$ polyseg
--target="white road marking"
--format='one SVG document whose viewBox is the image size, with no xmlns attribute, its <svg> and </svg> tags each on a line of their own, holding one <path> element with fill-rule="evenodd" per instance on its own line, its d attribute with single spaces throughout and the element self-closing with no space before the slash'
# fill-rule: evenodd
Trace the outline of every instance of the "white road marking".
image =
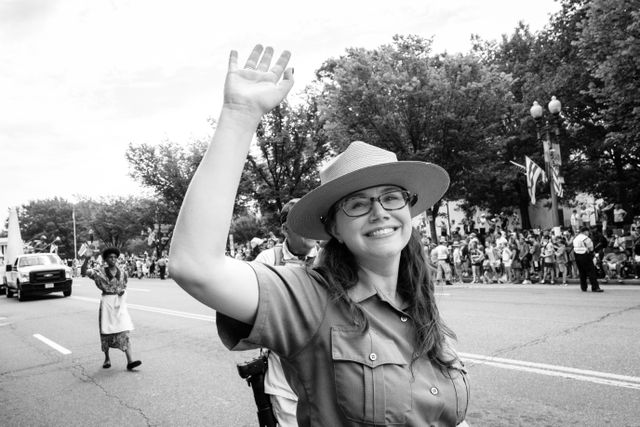
<svg viewBox="0 0 640 427">
<path fill-rule="evenodd" d="M 551 376 L 567 378 L 620 387 L 636 389 L 640 390 L 640 377 L 627 376 L 615 374 L 540 363 L 530 362 L 466 353 L 458 353 L 464 361 L 493 366 L 506 369 L 517 370 Z M 127 304 L 130 309 L 138 310 L 215 323 L 215 316 L 211 316 L 166 309 L 134 304 Z M 75 296 L 70 298 L 95 303 L 100 303 L 99 299 Z"/>
<path fill-rule="evenodd" d="M 128 303 L 127 305 L 129 309 L 151 312 L 169 315 L 179 317 L 192 319 L 197 320 L 201 320 L 215 323 L 215 316 L 197 314 L 167 309 L 153 307 Z M 76 296 L 72 296 L 71 298 L 90 302 L 99 303 L 100 301 L 99 299 Z"/>
<path fill-rule="evenodd" d="M 0 327 L 9 325 L 12 323 L 10 322 L 6 322 L 4 323 L 0 323 Z"/>
<path fill-rule="evenodd" d="M 500 358 L 466 353 L 459 353 L 463 360 L 480 364 L 484 364 L 501 368 L 535 373 L 544 375 L 561 377 L 590 382 L 640 390 L 640 377 L 628 376 L 589 370 L 586 370 L 562 366 Z"/>
<path fill-rule="evenodd" d="M 37 339 L 50 346 L 61 353 L 67 355 L 72 353 L 71 351 L 65 348 L 45 337 L 39 334 L 34 334 L 33 336 Z"/>
</svg>

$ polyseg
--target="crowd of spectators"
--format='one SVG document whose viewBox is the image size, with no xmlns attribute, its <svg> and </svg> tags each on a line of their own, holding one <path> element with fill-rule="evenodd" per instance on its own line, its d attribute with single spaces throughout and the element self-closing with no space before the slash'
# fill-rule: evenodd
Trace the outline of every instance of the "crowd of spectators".
<svg viewBox="0 0 640 427">
<path fill-rule="evenodd" d="M 118 265 L 125 270 L 130 278 L 159 278 L 163 280 L 169 277 L 169 262 L 168 258 L 164 253 L 160 258 L 145 252 L 139 255 L 131 254 L 122 254 L 117 261 Z M 100 254 L 96 252 L 90 256 L 86 257 L 80 268 L 80 276 L 84 276 L 84 272 L 88 269 L 94 268 L 102 264 L 102 260 Z"/>
<path fill-rule="evenodd" d="M 463 231 L 459 227 L 448 236 L 442 236 L 437 243 L 426 236 L 423 240 L 426 257 L 434 267 L 436 284 L 449 284 L 466 281 L 473 283 L 518 283 L 522 284 L 545 283 L 566 285 L 569 278 L 579 278 L 573 250 L 573 240 L 581 226 L 590 225 L 581 219 L 573 222 L 570 227 L 561 228 L 561 233 L 556 235 L 550 230 L 524 230 L 506 227 L 499 221 L 493 221 L 488 229 Z M 594 243 L 594 262 L 598 276 L 604 282 L 615 280 L 621 283 L 626 279 L 638 278 L 640 274 L 640 215 L 631 222 L 624 222 L 624 217 L 616 216 L 612 222 L 604 220 L 591 226 L 591 238 Z"/>
<path fill-rule="evenodd" d="M 568 279 L 579 277 L 573 249 L 573 240 L 583 225 L 590 226 L 595 255 L 594 262 L 598 276 L 605 283 L 610 280 L 622 281 L 640 277 L 640 216 L 626 222 L 626 214 L 620 205 L 600 206 L 597 217 L 593 215 L 594 210 L 581 206 L 572 211 L 570 226 L 562 227 L 560 235 L 554 235 L 552 231 L 539 229 L 523 230 L 509 216 L 502 213 L 494 218 L 489 218 L 474 228 L 474 223 L 465 221 L 462 228 L 458 226 L 449 236 L 442 236 L 436 241 L 424 236 L 425 255 L 434 268 L 434 278 L 437 284 L 449 284 L 465 282 L 478 283 L 560 284 L 566 285 Z M 282 243 L 271 233 L 264 237 L 255 237 L 249 242 L 235 245 L 233 256 L 238 259 L 251 261 L 259 252 Z"/>
</svg>

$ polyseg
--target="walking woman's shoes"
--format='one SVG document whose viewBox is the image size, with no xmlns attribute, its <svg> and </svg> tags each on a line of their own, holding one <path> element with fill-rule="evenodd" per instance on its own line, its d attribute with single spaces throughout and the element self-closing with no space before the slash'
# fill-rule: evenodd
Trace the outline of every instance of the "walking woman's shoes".
<svg viewBox="0 0 640 427">
<path fill-rule="evenodd" d="M 132 370 L 137 367 L 141 365 L 142 362 L 138 360 L 127 364 L 127 370 L 131 371 Z"/>
<path fill-rule="evenodd" d="M 107 369 L 111 367 L 111 365 L 110 361 L 105 361 L 102 366 L 105 369 Z"/>
</svg>

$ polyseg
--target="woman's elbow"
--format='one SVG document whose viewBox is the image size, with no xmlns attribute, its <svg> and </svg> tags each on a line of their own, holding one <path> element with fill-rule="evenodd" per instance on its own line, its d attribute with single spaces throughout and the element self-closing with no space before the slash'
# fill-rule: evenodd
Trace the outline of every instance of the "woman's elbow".
<svg viewBox="0 0 640 427">
<path fill-rule="evenodd" d="M 170 267 L 171 271 L 171 276 L 174 280 L 174 281 L 184 288 L 184 284 L 186 284 L 193 281 L 194 277 L 193 271 L 194 273 L 193 267 L 189 266 L 189 262 L 186 262 L 179 257 L 171 258 L 171 263 Z"/>
<path fill-rule="evenodd" d="M 184 289 L 190 293 L 199 292 L 199 288 L 210 288 L 212 279 L 216 270 L 212 265 L 211 260 L 197 259 L 190 257 L 178 256 L 174 259 L 171 259 L 170 269 L 172 278 Z"/>
</svg>

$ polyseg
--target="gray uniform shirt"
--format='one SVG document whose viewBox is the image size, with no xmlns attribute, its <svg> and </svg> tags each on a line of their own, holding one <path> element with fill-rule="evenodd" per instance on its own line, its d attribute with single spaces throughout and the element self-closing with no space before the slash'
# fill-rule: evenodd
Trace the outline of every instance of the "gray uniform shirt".
<svg viewBox="0 0 640 427">
<path fill-rule="evenodd" d="M 463 365 L 450 347 L 448 352 L 456 367 L 443 372 L 432 360 L 419 359 L 411 366 L 415 328 L 412 320 L 403 307 L 398 307 L 375 289 L 357 291 L 350 296 L 360 305 L 369 321 L 369 328 L 363 331 L 353 323 L 353 318 L 347 307 L 330 299 L 328 293 L 321 284 L 322 278 L 314 271 L 300 268 L 274 267 L 259 263 L 250 263 L 256 273 L 259 285 L 259 305 L 254 325 L 245 325 L 218 312 L 217 325 L 219 334 L 226 347 L 235 350 L 245 350 L 262 347 L 269 348 L 280 356 L 288 379 L 299 399 L 297 418 L 300 426 L 358 426 L 362 425 L 455 426 L 464 420 L 468 404 L 469 392 L 467 377 Z"/>
</svg>

